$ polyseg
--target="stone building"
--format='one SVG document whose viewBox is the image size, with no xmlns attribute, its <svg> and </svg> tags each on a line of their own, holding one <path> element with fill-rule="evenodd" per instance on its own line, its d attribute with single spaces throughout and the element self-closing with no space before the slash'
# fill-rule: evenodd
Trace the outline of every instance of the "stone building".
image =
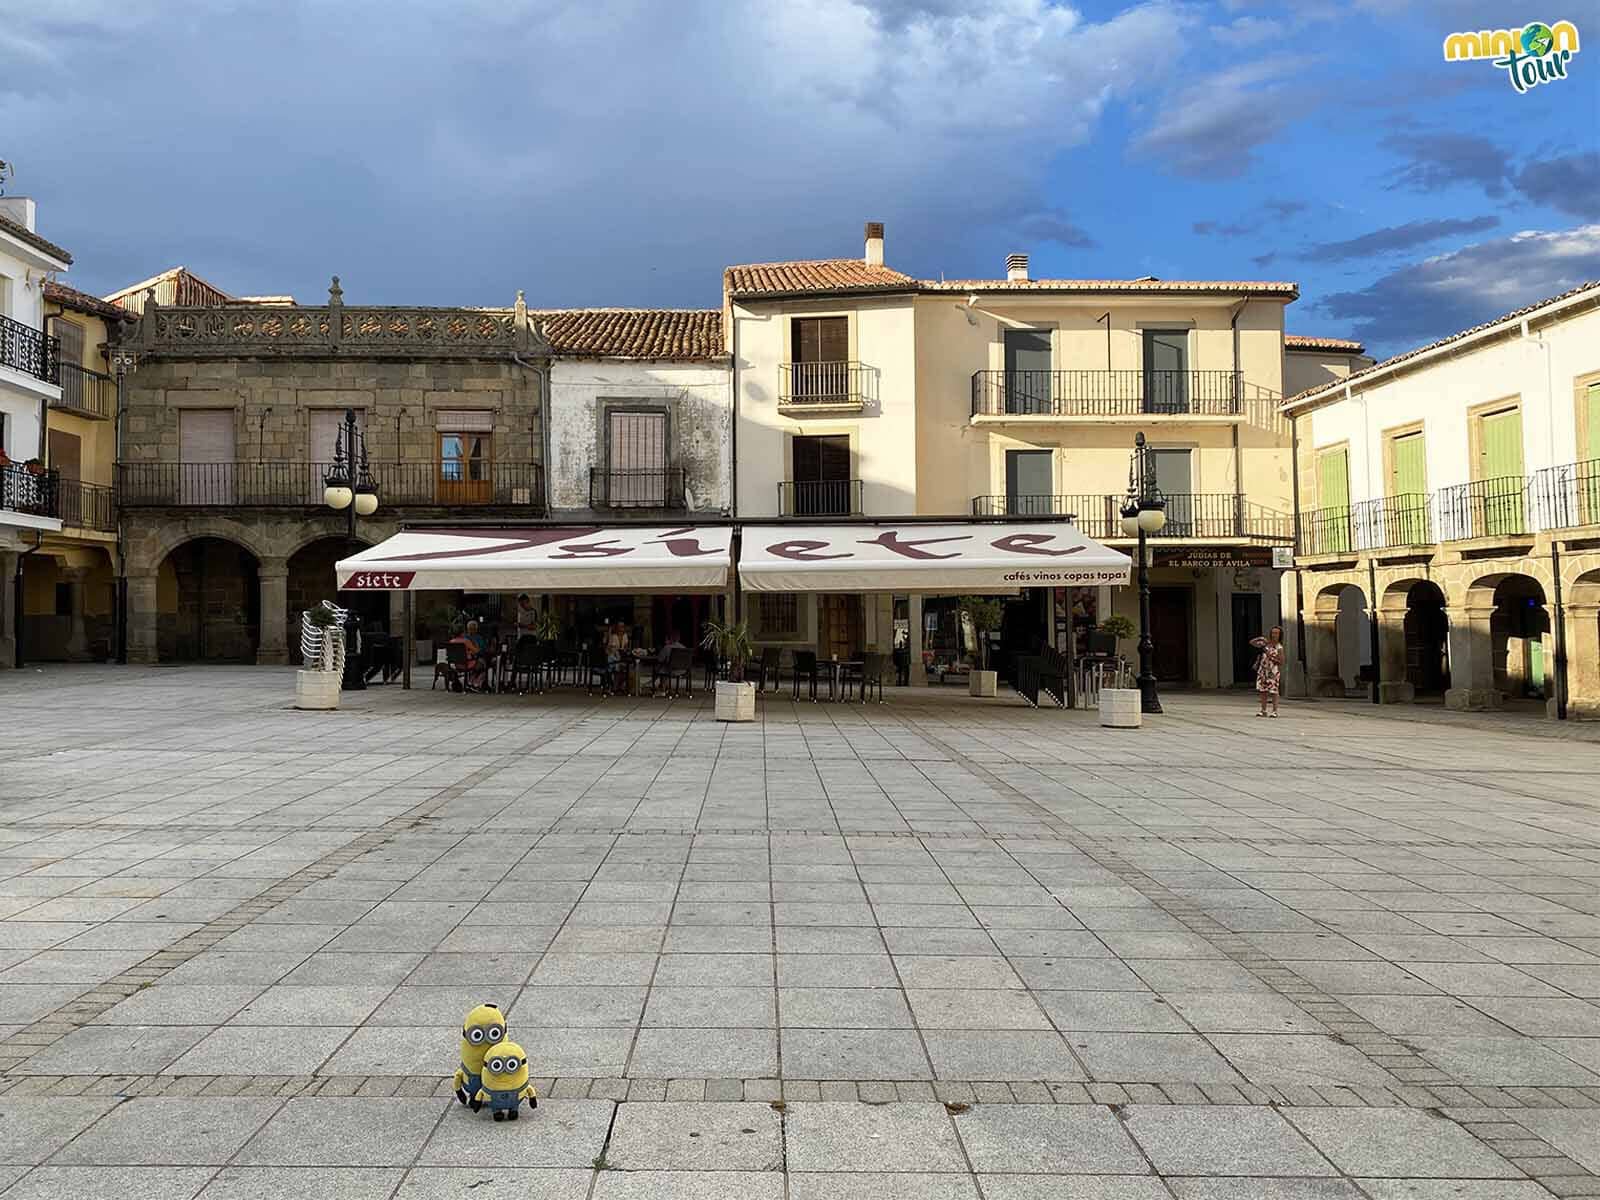
<svg viewBox="0 0 1600 1200">
<path fill-rule="evenodd" d="M 334 594 L 333 563 L 353 550 L 345 515 L 324 506 L 323 478 L 343 444 L 345 414 L 353 414 L 377 490 L 379 510 L 357 524 L 354 545 L 373 543 L 395 532 L 402 520 L 449 516 L 532 517 L 544 513 L 543 418 L 549 375 L 549 352 L 521 300 L 506 309 L 347 306 L 336 277 L 325 305 L 299 306 L 248 300 L 165 307 L 149 292 L 125 345 L 137 363 L 126 379 L 126 429 L 116 488 L 125 526 L 129 661 L 226 660 L 280 663 L 294 660 L 293 624 L 300 610 Z M 387 621 L 390 601 L 381 596 L 366 617 Z"/>
<path fill-rule="evenodd" d="M 1293 614 L 1291 683 L 1313 695 L 1342 695 L 1357 689 L 1388 703 L 1435 701 L 1461 709 L 1540 705 L 1552 716 L 1600 717 L 1600 282 L 1592 282 L 1296 395 L 1284 406 L 1295 427 L 1297 568 L 1285 581 L 1284 612 Z"/>
</svg>

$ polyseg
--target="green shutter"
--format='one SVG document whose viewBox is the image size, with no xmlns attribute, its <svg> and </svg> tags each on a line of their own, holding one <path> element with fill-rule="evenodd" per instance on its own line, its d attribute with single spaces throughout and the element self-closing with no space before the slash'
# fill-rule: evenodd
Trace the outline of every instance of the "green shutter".
<svg viewBox="0 0 1600 1200">
<path fill-rule="evenodd" d="M 1484 415 L 1479 422 L 1482 448 L 1479 497 L 1476 507 L 1479 516 L 1478 531 L 1489 536 L 1519 533 L 1524 530 L 1523 497 L 1524 491 L 1522 433 L 1520 408 Z"/>
<path fill-rule="evenodd" d="M 1385 544 L 1420 545 L 1428 542 L 1425 449 L 1424 435 L 1419 432 L 1394 438 L 1391 449 L 1392 471 L 1388 520 L 1383 531 Z"/>
<path fill-rule="evenodd" d="M 1600 460 L 1600 418 L 1600 382 L 1588 384 L 1584 399 L 1585 444 L 1580 449 L 1580 458 L 1586 460 L 1578 465 L 1575 472 L 1580 506 L 1580 520 L 1585 524 L 1600 523 Z"/>
<path fill-rule="evenodd" d="M 1318 457 L 1318 501 L 1317 528 L 1313 530 L 1313 552 L 1341 552 L 1350 549 L 1348 453 L 1346 447 L 1322 452 Z"/>
</svg>

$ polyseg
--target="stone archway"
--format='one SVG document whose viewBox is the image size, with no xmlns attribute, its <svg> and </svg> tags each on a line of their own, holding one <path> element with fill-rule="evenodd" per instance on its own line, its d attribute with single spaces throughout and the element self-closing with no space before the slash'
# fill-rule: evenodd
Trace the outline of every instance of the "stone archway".
<svg viewBox="0 0 1600 1200">
<path fill-rule="evenodd" d="M 1477 577 L 1465 588 L 1459 613 L 1453 613 L 1450 633 L 1451 685 L 1445 700 L 1453 708 L 1476 709 L 1500 707 L 1508 696 L 1526 699 L 1543 693 L 1543 675 L 1553 666 L 1550 637 L 1551 626 L 1545 584 L 1532 574 L 1513 571 L 1494 571 Z"/>
<path fill-rule="evenodd" d="M 339 592 L 336 587 L 335 563 L 355 553 L 347 536 L 328 535 L 309 539 L 287 557 L 286 608 L 287 647 L 289 662 L 300 663 L 299 638 L 301 613 L 327 599 L 358 611 L 364 631 L 376 628 L 389 629 L 391 608 L 389 592 Z M 358 539 L 363 549 L 367 544 L 364 540 Z"/>
<path fill-rule="evenodd" d="M 1600 568 L 1579 575 L 1568 588 L 1564 606 L 1567 707 L 1568 716 L 1583 719 L 1600 719 Z"/>
<path fill-rule="evenodd" d="M 205 536 L 187 540 L 171 550 L 160 563 L 154 578 L 155 650 L 161 662 L 256 662 L 262 638 L 260 576 L 261 560 L 242 545 L 222 538 Z"/>
<path fill-rule="evenodd" d="M 1307 628 L 1306 657 L 1309 693 L 1314 696 L 1343 698 L 1358 681 L 1362 665 L 1362 650 L 1367 634 L 1366 596 L 1360 586 L 1352 582 L 1327 583 L 1314 598 Z"/>
<path fill-rule="evenodd" d="M 1380 600 L 1380 700 L 1385 703 L 1407 703 L 1421 697 L 1438 699 L 1449 688 L 1449 621 L 1444 591 L 1430 579 L 1409 578 L 1390 582 Z"/>
</svg>

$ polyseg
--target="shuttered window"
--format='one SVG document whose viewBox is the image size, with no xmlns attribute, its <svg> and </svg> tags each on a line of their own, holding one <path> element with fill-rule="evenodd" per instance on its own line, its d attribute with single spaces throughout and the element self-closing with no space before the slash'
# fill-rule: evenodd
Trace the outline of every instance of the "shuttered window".
<svg viewBox="0 0 1600 1200">
<path fill-rule="evenodd" d="M 770 638 L 797 638 L 799 631 L 798 597 L 791 593 L 758 593 L 755 597 L 757 604 L 758 627 L 761 635 Z"/>
<path fill-rule="evenodd" d="M 60 362 L 82 367 L 84 355 L 84 327 L 77 323 L 59 318 L 51 323 L 50 332 L 60 339 Z"/>
<path fill-rule="evenodd" d="M 313 465 L 309 474 L 309 492 L 308 503 L 322 504 L 324 480 L 334 461 L 336 447 L 342 448 L 348 464 L 350 448 L 341 444 L 345 409 L 313 409 L 309 411 L 307 461 Z M 365 434 L 365 412 L 361 409 L 354 409 L 357 432 Z"/>
<path fill-rule="evenodd" d="M 663 412 L 613 411 L 608 414 L 607 445 L 607 501 L 611 507 L 666 507 L 668 473 L 667 414 Z"/>
<path fill-rule="evenodd" d="M 180 497 L 183 504 L 227 504 L 235 502 L 235 412 L 231 409 L 192 409 L 179 411 Z"/>
</svg>

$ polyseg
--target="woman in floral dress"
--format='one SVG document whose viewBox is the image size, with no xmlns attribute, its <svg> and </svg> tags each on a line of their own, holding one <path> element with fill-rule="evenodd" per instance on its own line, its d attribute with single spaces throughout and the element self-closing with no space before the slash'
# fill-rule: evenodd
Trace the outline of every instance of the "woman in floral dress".
<svg viewBox="0 0 1600 1200">
<path fill-rule="evenodd" d="M 1265 638 L 1259 637 L 1252 639 L 1251 645 L 1261 650 L 1256 665 L 1256 687 L 1260 704 L 1259 717 L 1277 717 L 1282 671 L 1285 658 L 1281 626 L 1273 626 Z M 1271 706 L 1270 715 L 1268 711 L 1269 698 Z"/>
</svg>

